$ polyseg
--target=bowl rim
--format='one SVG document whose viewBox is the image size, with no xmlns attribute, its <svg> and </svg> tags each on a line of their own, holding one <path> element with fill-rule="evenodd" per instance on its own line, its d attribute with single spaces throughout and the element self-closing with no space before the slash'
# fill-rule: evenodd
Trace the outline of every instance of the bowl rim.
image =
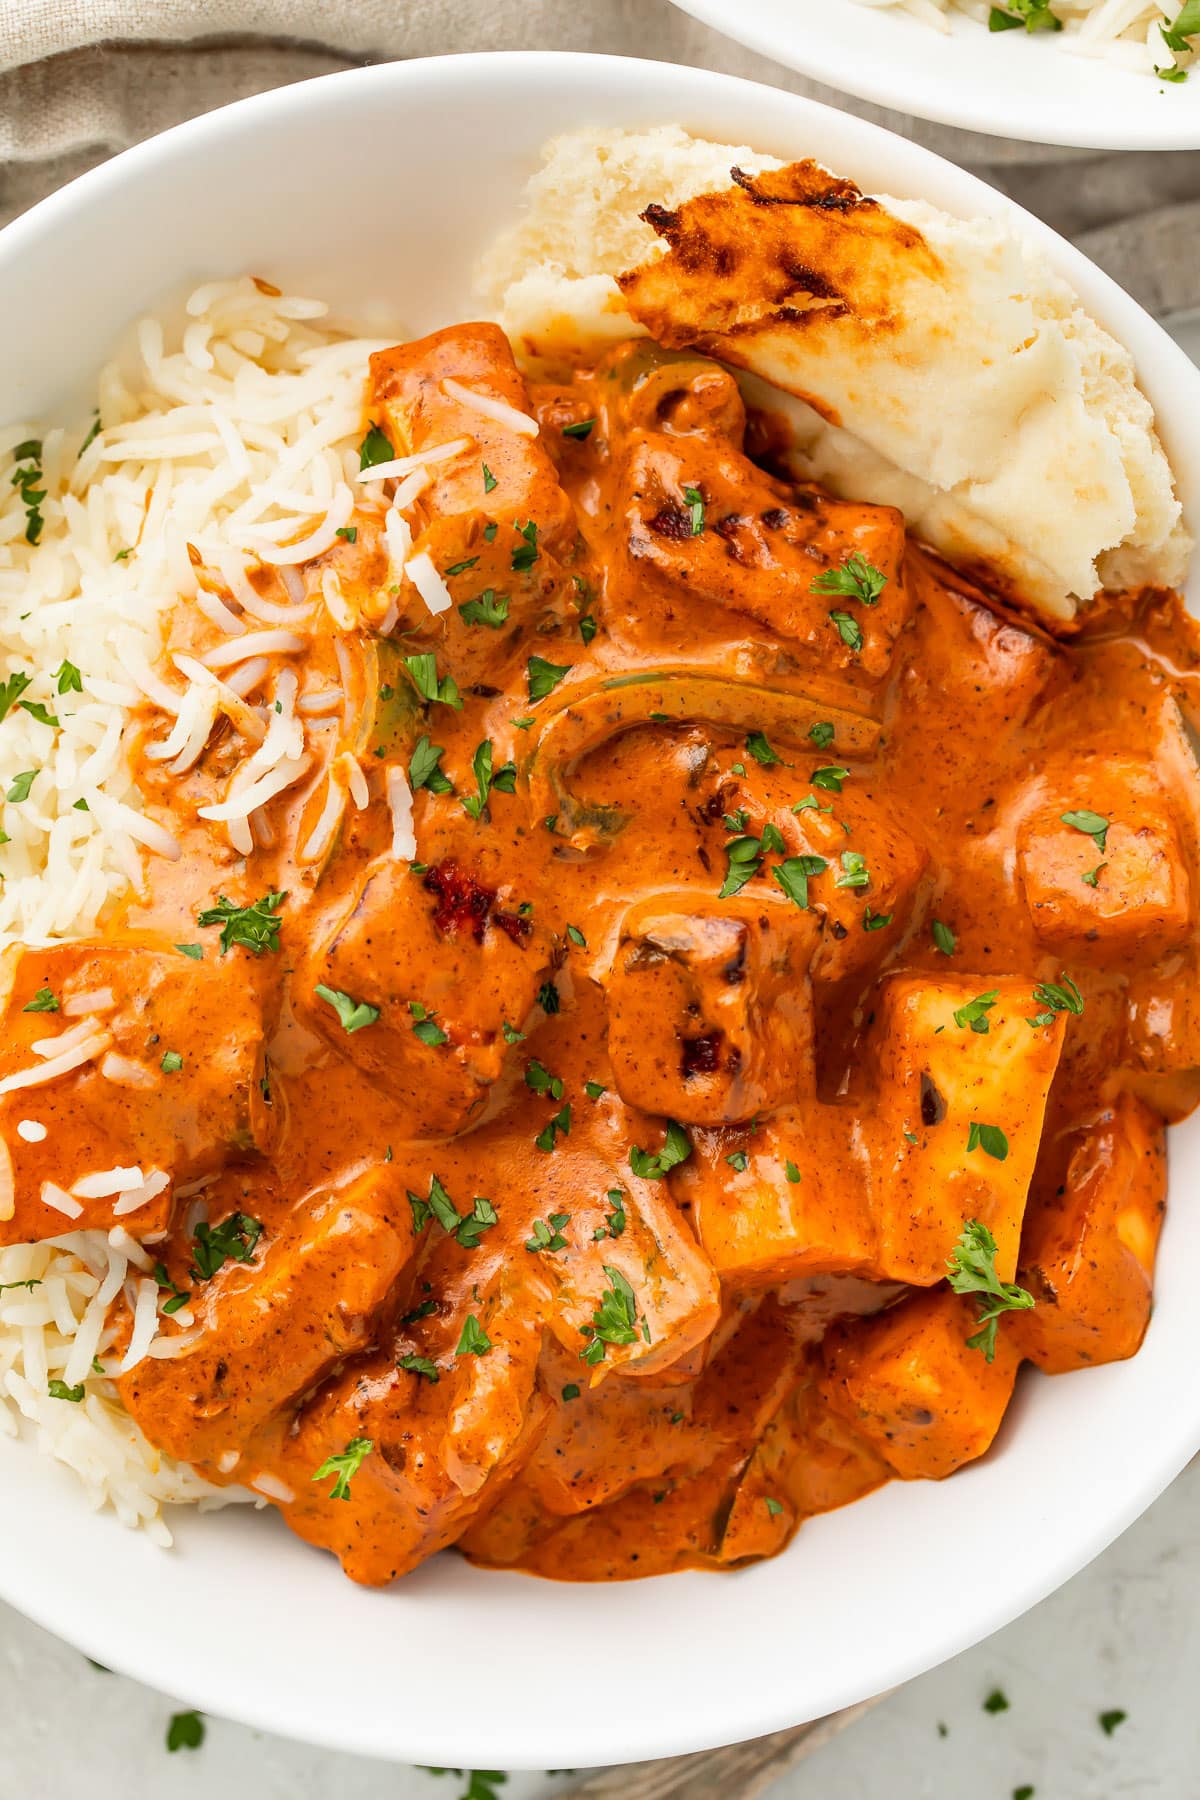
<svg viewBox="0 0 1200 1800">
<path fill-rule="evenodd" d="M 770 60 L 842 93 L 899 113 L 975 134 L 1063 148 L 1140 151 L 1200 149 L 1200 103 L 1148 76 L 1063 52 L 1023 33 L 993 37 L 967 15 L 952 16 L 948 38 L 929 29 L 911 15 L 888 7 L 854 7 L 854 0 L 821 0 L 840 12 L 869 12 L 876 42 L 864 41 L 861 25 L 853 43 L 828 30 L 828 17 L 813 30 L 803 0 L 792 0 L 798 29 L 785 35 L 766 17 L 762 0 L 671 0 L 672 4 L 715 31 Z M 1072 70 L 1103 69 L 1113 82 L 1105 102 L 1088 107 L 1045 101 L 1022 90 L 1026 53 L 1052 55 L 1064 88 Z M 956 78 L 978 60 L 970 41 L 976 31 L 988 39 L 987 48 L 1006 76 L 993 86 Z M 963 69 L 950 74 L 921 52 L 932 45 L 963 41 Z M 1157 114 L 1150 97 L 1167 102 Z"/>
<path fill-rule="evenodd" d="M 1155 1459 L 1133 1471 L 1121 1464 L 1112 1502 L 1064 1538 L 1045 1510 L 1047 1549 L 1042 1563 L 1016 1562 L 1004 1591 L 942 1631 L 933 1649 L 915 1632 L 884 1666 L 868 1652 L 853 1671 L 819 1676 L 805 1699 L 796 1698 L 784 1668 L 766 1678 L 741 1645 L 727 1647 L 735 1676 L 700 1708 L 642 1712 L 615 1735 L 612 1717 L 585 1707 L 537 1721 L 461 1718 L 452 1750 L 425 1719 L 407 1711 L 366 1719 L 343 1700 L 324 1714 L 314 1711 L 311 1695 L 247 1692 L 173 1632 L 169 1656 L 161 1636 L 113 1646 L 106 1620 L 82 1606 L 79 1593 L 19 1552 L 5 1558 L 0 1530 L 0 1596 L 89 1654 L 152 1686 L 172 1688 L 205 1710 L 331 1747 L 411 1761 L 502 1767 L 584 1766 L 656 1758 L 767 1734 L 883 1691 L 970 1646 L 1026 1610 L 1080 1569 L 1141 1514 L 1200 1446 L 1200 1404 L 1193 1414 L 1177 1408 L 1155 1440 Z M 143 171 L 170 169 L 228 135 L 268 129 L 275 118 L 336 118 L 342 98 L 376 89 L 390 98 L 422 86 L 451 104 L 510 88 L 509 100 L 534 104 L 549 86 L 587 96 L 595 111 L 597 86 L 610 95 L 614 115 L 635 106 L 649 118 L 673 115 L 702 131 L 704 117 L 763 119 L 763 140 L 807 133 L 833 145 L 831 160 L 874 160 L 899 167 L 901 192 L 933 192 L 948 209 L 1002 218 L 1049 252 L 1053 264 L 1137 359 L 1155 365 L 1146 389 L 1154 401 L 1185 501 L 1200 512 L 1200 373 L 1147 314 L 1073 247 L 975 176 L 875 125 L 806 98 L 710 71 L 632 59 L 545 50 L 420 59 L 344 71 L 248 98 L 181 124 L 101 165 L 44 200 L 0 233 L 0 280 L 36 242 L 137 183 Z M 675 1597 L 680 1618 L 704 1619 L 711 1582 L 754 1585 L 764 1616 L 775 1603 L 768 1564 L 734 1574 L 683 1574 L 636 1585 Z M 892 1484 L 889 1516 L 920 1510 L 922 1530 L 936 1534 L 950 1484 Z M 574 1587 L 535 1609 L 548 1614 L 579 1610 L 581 1590 L 595 1614 L 619 1612 L 624 1583 L 601 1589 Z M 837 1553 L 838 1521 L 871 1505 L 874 1497 L 805 1525 L 813 1540 Z M 531 1577 L 483 1575 L 497 1599 L 530 1594 Z M 1098 1369 L 1073 1378 L 1097 1395 L 1111 1390 L 1114 1371 Z M 427 1603 L 433 1576 L 429 1569 L 410 1579 L 417 1603 Z M 1174 1280 L 1163 1280 L 1174 1319 L 1187 1303 Z M 313 1592 L 327 1597 L 330 1590 L 314 1557 Z M 195 1522 L 199 1528 L 217 1530 L 227 1513 Z M 1164 1359 L 1115 1366 L 1149 1371 Z M 956 1493 L 973 1479 L 970 1468 L 956 1478 Z M 190 1521 L 183 1544 L 197 1540 Z"/>
</svg>

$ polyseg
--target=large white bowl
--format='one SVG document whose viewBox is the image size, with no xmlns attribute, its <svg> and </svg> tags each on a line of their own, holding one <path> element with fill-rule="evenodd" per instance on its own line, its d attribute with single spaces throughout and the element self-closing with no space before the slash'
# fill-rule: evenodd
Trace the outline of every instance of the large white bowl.
<svg viewBox="0 0 1200 1800">
<path fill-rule="evenodd" d="M 748 47 L 834 88 L 897 111 L 965 129 L 1036 143 L 1128 150 L 1200 148 L 1200 76 L 1174 85 L 1069 51 L 1066 34 L 993 33 L 966 14 L 954 13 L 945 35 L 900 10 L 859 4 L 857 0 L 674 0 L 684 11 Z M 1164 44 L 1158 61 L 1167 65 L 1172 59 Z"/>
<path fill-rule="evenodd" d="M 167 1554 L 86 1508 L 72 1480 L 19 1444 L 0 1444 L 0 1595 L 101 1661 L 209 1710 L 330 1745 L 434 1764 L 559 1767 L 656 1757 L 765 1733 L 842 1706 L 904 1680 L 996 1629 L 1077 1571 L 1145 1508 L 1200 1445 L 1200 1389 L 1195 1378 L 1195 1296 L 1200 1290 L 1200 1216 L 1191 1206 L 1200 1167 L 1200 1128 L 1174 1134 L 1172 1203 L 1160 1259 L 1159 1304 L 1143 1351 L 1131 1362 L 1053 1381 L 1026 1378 L 993 1454 L 945 1484 L 894 1484 L 864 1502 L 807 1525 L 780 1559 L 729 1575 L 691 1574 L 611 1586 L 568 1586 L 479 1571 L 448 1554 L 387 1592 L 363 1591 L 266 1513 L 179 1516 L 177 1551 Z M 360 313 L 397 315 L 418 332 L 471 314 L 470 273 L 478 248 L 509 215 L 544 138 L 573 126 L 670 121 L 787 156 L 815 155 L 866 186 L 924 197 L 962 215 L 995 214 L 1035 236 L 1099 318 L 1134 351 L 1194 518 L 1200 511 L 1200 374 L 1149 318 L 1077 253 L 971 177 L 894 136 L 811 102 L 709 73 L 620 59 L 518 54 L 399 63 L 331 77 L 256 98 L 183 126 L 84 177 L 0 234 L 0 394 L 5 414 L 39 414 L 80 389 L 126 322 L 184 282 L 247 269 L 329 295 Z"/>
</svg>

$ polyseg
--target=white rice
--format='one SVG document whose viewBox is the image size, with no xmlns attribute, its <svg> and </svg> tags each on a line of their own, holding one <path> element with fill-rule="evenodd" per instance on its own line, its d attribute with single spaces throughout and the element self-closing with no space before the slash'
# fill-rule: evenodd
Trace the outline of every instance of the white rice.
<svg viewBox="0 0 1200 1800">
<path fill-rule="evenodd" d="M 1191 68 L 1193 59 L 1189 52 L 1173 53 L 1164 41 L 1159 27 L 1169 26 L 1179 12 L 1178 6 L 1167 12 L 1154 0 L 1049 0 L 1049 10 L 1062 22 L 1061 32 L 1037 32 L 1042 40 L 1072 54 L 1103 60 L 1137 73 L 1153 76 L 1156 69 Z M 991 0 L 858 0 L 863 6 L 901 11 L 944 33 L 949 31 L 951 18 L 962 12 L 986 27 L 991 14 Z"/>
<path fill-rule="evenodd" d="M 350 338 L 324 322 L 324 306 L 241 279 L 206 283 L 173 318 L 141 320 L 129 350 L 102 370 L 96 392 L 101 429 L 84 448 L 92 420 L 42 430 L 28 421 L 0 427 L 0 684 L 18 672 L 33 678 L 18 697 L 53 716 L 49 725 L 14 703 L 0 724 L 0 944 L 89 936 L 129 885 L 142 885 L 145 856 L 179 856 L 177 840 L 145 811 L 130 763 L 130 712 L 149 699 L 164 715 L 159 751 L 179 773 L 198 758 L 218 708 L 229 713 L 249 752 L 220 804 L 205 809 L 243 850 L 250 849 L 248 814 L 310 767 L 288 659 L 304 648 L 311 612 L 295 565 L 333 545 L 354 504 L 384 512 L 381 490 L 357 485 L 364 370 L 376 343 Z M 42 1199 L 65 1214 L 64 1237 L 0 1250 L 0 1432 L 25 1439 L 75 1472 L 92 1504 L 170 1544 L 163 1504 L 262 1501 L 242 1488 L 218 1488 L 153 1448 L 120 1404 L 111 1375 L 187 1349 L 192 1314 L 180 1312 L 164 1333 L 152 1260 L 138 1240 L 137 1209 L 163 1191 L 168 1177 L 128 1163 L 76 1180 L 79 1195 L 120 1195 L 113 1208 L 127 1217 L 110 1232 L 69 1230 L 80 1203 L 63 1186 L 47 1181 Z M 65 1010 L 85 1017 L 40 1045 L 40 1065 L 7 1078 L 4 1088 L 34 1087 L 110 1049 L 98 994 Z M 163 662 L 170 615 L 182 599 L 226 640 L 203 657 Z M 14 449 L 40 439 L 41 536 L 31 546 Z M 278 569 L 292 607 L 260 598 L 246 572 L 260 562 Z M 110 1052 L 101 1068 L 113 1079 L 137 1082 L 142 1068 Z M 271 682 L 278 710 L 247 704 L 255 689 Z M 85 1389 L 80 1402 L 51 1397 L 50 1380 Z M 8 798 L 19 775 L 34 771 L 27 799 Z M 82 692 L 54 674 L 66 662 L 79 669 Z M 16 1128 L 30 1142 L 46 1134 L 32 1118 Z"/>
</svg>

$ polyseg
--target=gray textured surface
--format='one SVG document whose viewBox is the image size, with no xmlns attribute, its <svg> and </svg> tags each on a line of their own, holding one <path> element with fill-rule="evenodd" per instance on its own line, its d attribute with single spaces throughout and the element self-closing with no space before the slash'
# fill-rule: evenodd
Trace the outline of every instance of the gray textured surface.
<svg viewBox="0 0 1200 1800">
<path fill-rule="evenodd" d="M 1015 1787 L 1032 1782 L 1040 1800 L 1192 1800 L 1200 1791 L 1200 1532 L 1200 1467 L 1197 1462 L 1115 1546 L 1049 1601 L 992 1639 L 898 1692 L 771 1790 L 781 1800 L 1008 1800 Z M 129 1681 L 97 1672 L 79 1655 L 6 1609 L 0 1609 L 0 1800 L 365 1800 L 457 1800 L 466 1783 L 298 1746 L 215 1720 L 200 1751 L 166 1755 L 163 1736 L 173 1703 Z M 968 1585 L 975 1558 L 1020 1555 L 1018 1544 L 947 1546 L 946 1579 Z M 505 1800 L 527 1800 L 561 1791 L 570 1784 L 520 1775 L 501 1790 Z M 170 1558 L 163 1559 L 163 1632 L 187 1629 L 171 1612 Z M 1130 1715 L 1110 1738 L 1098 1726 L 1098 1713 L 1119 1706 Z M 989 1716 L 981 1701 L 997 1685 L 1010 1697 L 1009 1711 Z"/>
</svg>

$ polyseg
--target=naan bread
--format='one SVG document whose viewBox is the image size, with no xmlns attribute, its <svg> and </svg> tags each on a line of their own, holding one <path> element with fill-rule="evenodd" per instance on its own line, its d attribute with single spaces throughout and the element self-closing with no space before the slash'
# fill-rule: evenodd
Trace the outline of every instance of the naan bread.
<svg viewBox="0 0 1200 1800">
<path fill-rule="evenodd" d="M 1179 585 L 1191 547 L 1168 465 L 1128 353 L 1092 320 L 1038 252 L 987 220 L 960 221 L 922 202 L 868 197 L 810 160 L 785 165 L 743 147 L 713 145 L 668 126 L 648 132 L 583 132 L 555 140 L 528 188 L 528 210 L 487 257 L 482 278 L 498 317 L 529 367 L 546 372 L 566 366 L 616 338 L 644 331 L 666 346 L 698 348 L 740 371 L 749 401 L 787 415 L 795 471 L 843 494 L 902 507 L 914 530 L 957 564 L 1051 619 L 1066 622 L 1097 590 Z"/>
</svg>

